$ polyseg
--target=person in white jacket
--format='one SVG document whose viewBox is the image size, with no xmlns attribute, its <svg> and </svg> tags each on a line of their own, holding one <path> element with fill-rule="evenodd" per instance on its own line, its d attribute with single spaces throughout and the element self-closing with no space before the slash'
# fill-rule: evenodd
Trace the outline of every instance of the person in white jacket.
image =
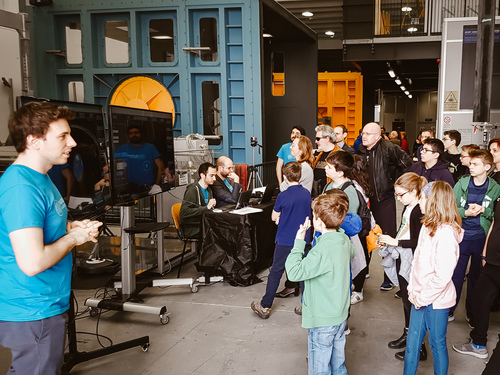
<svg viewBox="0 0 500 375">
<path fill-rule="evenodd" d="M 408 297 L 412 305 L 405 357 L 404 375 L 416 374 L 422 345 L 425 335 L 429 331 L 429 340 L 433 355 L 434 365 L 434 374 L 439 375 L 447 374 L 449 362 L 446 340 L 449 308 L 454 305 L 456 297 L 456 291 L 452 280 L 452 276 L 459 257 L 459 244 L 463 237 L 464 232 L 461 228 L 461 219 L 455 201 L 453 190 L 447 182 L 441 181 L 435 181 L 424 187 L 423 191 L 427 199 L 423 198 L 420 203 L 421 208 L 425 215 L 422 221 L 422 227 L 414 256 L 408 289 Z"/>
</svg>

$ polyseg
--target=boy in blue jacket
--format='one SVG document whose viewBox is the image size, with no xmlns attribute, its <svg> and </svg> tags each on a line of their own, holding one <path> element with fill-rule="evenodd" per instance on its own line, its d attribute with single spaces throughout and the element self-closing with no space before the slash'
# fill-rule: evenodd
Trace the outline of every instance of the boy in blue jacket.
<svg viewBox="0 0 500 375">
<path fill-rule="evenodd" d="M 350 260 L 355 254 L 355 249 L 348 237 L 340 227 L 348 210 L 349 203 L 347 195 L 343 191 L 335 190 L 327 194 L 322 194 L 313 201 L 313 224 L 315 230 L 321 232 L 316 244 L 309 252 L 307 257 L 303 258 L 305 246 L 305 235 L 311 224 L 308 217 L 300 227 L 296 236 L 294 246 L 286 261 L 285 266 L 289 279 L 293 281 L 304 280 L 305 284 L 303 296 L 302 326 L 308 329 L 308 358 L 309 374 L 325 373 L 348 374 L 345 365 L 345 337 L 344 330 L 350 304 Z"/>
</svg>

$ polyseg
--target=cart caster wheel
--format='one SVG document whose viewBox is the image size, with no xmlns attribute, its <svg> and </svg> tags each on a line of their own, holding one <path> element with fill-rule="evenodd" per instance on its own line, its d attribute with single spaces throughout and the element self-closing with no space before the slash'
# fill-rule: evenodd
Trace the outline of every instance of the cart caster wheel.
<svg viewBox="0 0 500 375">
<path fill-rule="evenodd" d="M 197 293 L 198 291 L 198 287 L 197 285 L 193 285 L 191 288 L 191 292 L 193 293 Z"/>
<path fill-rule="evenodd" d="M 141 348 L 143 352 L 147 352 L 150 346 L 150 343 L 145 343 L 147 344 L 143 344 Z"/>
<path fill-rule="evenodd" d="M 94 317 L 98 315 L 98 309 L 94 307 L 90 307 L 90 308 L 89 312 L 90 316 Z"/>
<path fill-rule="evenodd" d="M 170 319 L 168 315 L 167 314 L 163 314 L 161 315 L 160 316 L 160 323 L 163 325 L 165 325 L 169 323 Z"/>
</svg>

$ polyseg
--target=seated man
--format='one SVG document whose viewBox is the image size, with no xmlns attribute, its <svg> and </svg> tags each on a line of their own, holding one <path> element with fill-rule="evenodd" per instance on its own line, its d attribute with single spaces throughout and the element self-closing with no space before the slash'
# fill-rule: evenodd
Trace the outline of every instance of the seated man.
<svg viewBox="0 0 500 375">
<path fill-rule="evenodd" d="M 200 165 L 198 172 L 200 178 L 198 182 L 193 183 L 187 186 L 180 211 L 180 223 L 183 227 L 185 237 L 190 238 L 194 238 L 199 236 L 201 219 L 202 214 L 208 210 L 214 208 L 216 201 L 213 197 L 212 192 L 209 186 L 213 184 L 215 180 L 216 172 L 215 166 L 210 163 L 204 163 Z"/>
<path fill-rule="evenodd" d="M 217 160 L 217 170 L 216 179 L 211 188 L 213 193 L 213 195 L 217 202 L 215 207 L 222 207 L 232 203 L 236 203 L 238 199 L 239 193 L 243 186 L 243 185 L 239 183 L 239 176 L 234 173 L 234 166 L 232 161 L 229 157 L 221 156 Z"/>
</svg>

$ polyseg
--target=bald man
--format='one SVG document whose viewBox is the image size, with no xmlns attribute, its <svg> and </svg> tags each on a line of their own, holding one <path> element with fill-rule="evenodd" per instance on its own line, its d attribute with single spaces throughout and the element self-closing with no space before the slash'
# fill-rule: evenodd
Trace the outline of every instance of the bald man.
<svg viewBox="0 0 500 375">
<path fill-rule="evenodd" d="M 243 185 L 239 183 L 239 176 L 234 173 L 234 165 L 232 160 L 226 156 L 220 156 L 217 160 L 217 169 L 216 180 L 211 188 L 213 193 L 213 195 L 217 202 L 216 207 L 222 207 L 237 202 L 239 194 L 243 186 Z"/>
<path fill-rule="evenodd" d="M 362 145 L 359 146 L 357 153 L 361 155 L 367 164 L 370 188 L 371 188 L 370 203 L 370 208 L 377 223 L 382 229 L 383 233 L 395 237 L 397 233 L 396 220 L 396 207 L 394 195 L 394 184 L 398 177 L 408 170 L 412 164 L 411 157 L 398 146 L 391 142 L 382 138 L 381 127 L 376 123 L 372 122 L 365 125 L 362 132 Z M 392 290 L 392 285 L 387 279 L 381 287 L 382 290 Z"/>
</svg>

